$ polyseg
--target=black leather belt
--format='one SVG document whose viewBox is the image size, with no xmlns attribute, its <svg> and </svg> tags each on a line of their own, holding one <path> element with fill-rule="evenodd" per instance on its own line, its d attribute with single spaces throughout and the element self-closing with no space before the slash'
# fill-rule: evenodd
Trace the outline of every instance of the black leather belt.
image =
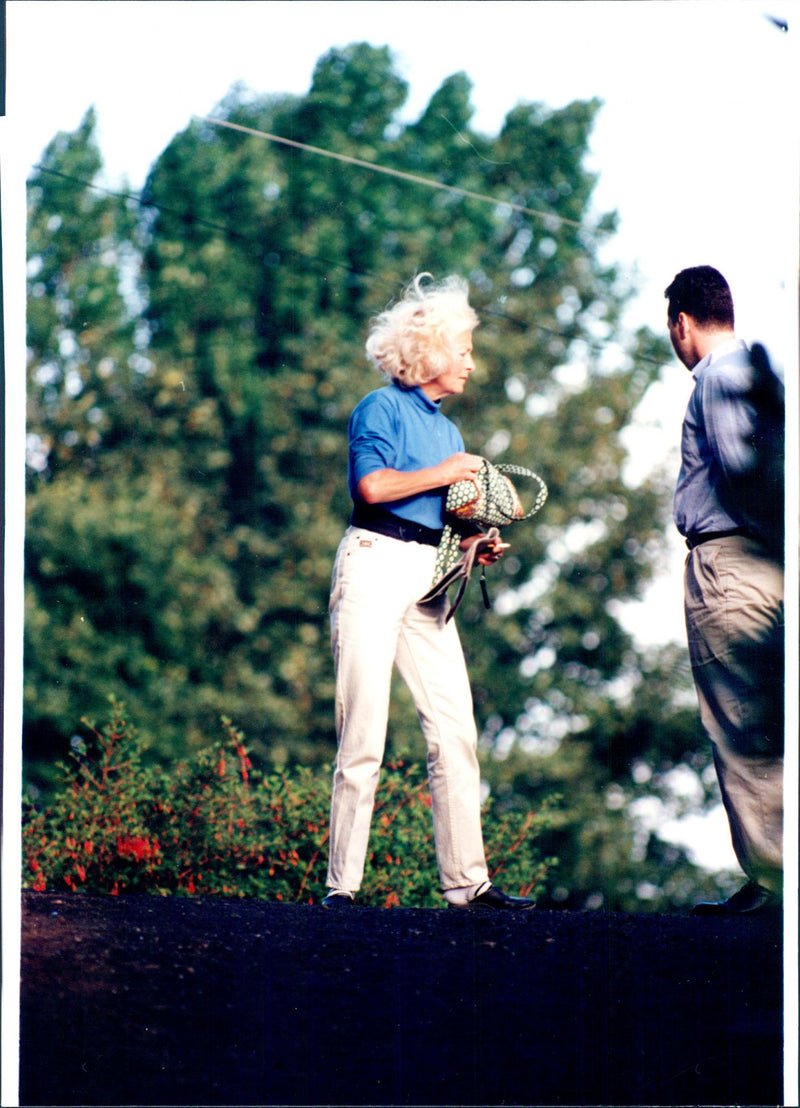
<svg viewBox="0 0 800 1108">
<path fill-rule="evenodd" d="M 443 533 L 441 529 L 436 530 L 400 517 L 376 505 L 371 505 L 359 500 L 355 503 L 351 521 L 351 525 L 406 542 L 412 541 L 436 547 L 438 546 Z"/>
<path fill-rule="evenodd" d="M 685 538 L 686 545 L 690 551 L 700 544 L 713 540 L 734 536 L 747 535 L 743 528 L 702 533 L 690 535 Z"/>
</svg>

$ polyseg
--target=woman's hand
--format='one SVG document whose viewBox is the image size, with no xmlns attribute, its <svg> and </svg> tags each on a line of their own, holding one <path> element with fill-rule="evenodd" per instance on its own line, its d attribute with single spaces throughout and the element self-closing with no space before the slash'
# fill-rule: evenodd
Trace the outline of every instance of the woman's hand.
<svg viewBox="0 0 800 1108">
<path fill-rule="evenodd" d="M 447 486 L 462 480 L 473 480 L 480 469 L 483 459 L 479 456 L 463 452 L 459 452 L 445 459 L 437 468 L 442 475 L 441 486 Z"/>
<path fill-rule="evenodd" d="M 479 564 L 483 566 L 489 565 L 495 563 L 502 557 L 505 550 L 509 548 L 510 544 L 501 542 L 498 538 L 494 543 L 478 554 L 476 559 Z M 459 545 L 460 549 L 465 551 L 476 542 L 486 538 L 485 534 L 481 533 L 464 539 Z"/>
</svg>

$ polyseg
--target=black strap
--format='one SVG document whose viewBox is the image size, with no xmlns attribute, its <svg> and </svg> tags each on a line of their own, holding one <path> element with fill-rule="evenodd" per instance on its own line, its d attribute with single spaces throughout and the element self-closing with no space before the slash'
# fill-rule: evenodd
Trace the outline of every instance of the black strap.
<svg viewBox="0 0 800 1108">
<path fill-rule="evenodd" d="M 458 580 L 459 585 L 456 595 L 450 606 L 445 622 L 449 622 L 453 617 L 462 600 L 474 566 L 479 553 L 491 548 L 500 538 L 500 531 L 495 526 L 472 543 L 451 569 L 417 602 L 421 604 L 428 603 L 445 593 L 450 586 Z M 491 606 L 485 579 L 485 567 L 482 567 L 481 586 L 485 607 L 490 610 Z"/>
<path fill-rule="evenodd" d="M 362 528 L 406 542 L 413 541 L 436 547 L 442 538 L 442 530 L 433 529 L 398 516 L 378 505 L 369 504 L 359 499 L 355 502 L 350 525 Z"/>
</svg>

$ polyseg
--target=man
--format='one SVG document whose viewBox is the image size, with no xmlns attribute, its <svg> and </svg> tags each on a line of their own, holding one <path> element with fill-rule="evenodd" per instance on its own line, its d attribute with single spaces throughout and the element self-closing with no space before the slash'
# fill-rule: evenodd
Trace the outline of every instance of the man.
<svg viewBox="0 0 800 1108">
<path fill-rule="evenodd" d="M 760 347 L 751 352 L 735 335 L 733 301 L 725 277 L 708 265 L 682 270 L 666 290 L 669 335 L 676 354 L 696 380 L 682 428 L 681 468 L 674 496 L 674 520 L 689 549 L 684 568 L 685 613 L 690 657 L 702 722 L 712 744 L 714 761 L 737 858 L 748 879 L 747 884 L 724 903 L 695 905 L 694 912 L 727 914 L 778 911 L 782 899 L 783 733 L 784 625 L 783 609 L 782 384 L 772 372 Z"/>
</svg>

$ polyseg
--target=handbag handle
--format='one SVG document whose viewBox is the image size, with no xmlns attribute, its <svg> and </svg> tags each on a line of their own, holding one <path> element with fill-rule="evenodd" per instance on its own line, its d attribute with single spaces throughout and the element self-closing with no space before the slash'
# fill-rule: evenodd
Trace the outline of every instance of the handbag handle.
<svg viewBox="0 0 800 1108">
<path fill-rule="evenodd" d="M 538 484 L 539 488 L 533 504 L 530 510 L 521 516 L 515 517 L 515 521 L 529 518 L 539 511 L 548 498 L 548 489 L 545 483 L 539 475 L 528 468 L 506 463 L 491 463 L 495 469 L 502 473 L 531 478 Z"/>
</svg>

